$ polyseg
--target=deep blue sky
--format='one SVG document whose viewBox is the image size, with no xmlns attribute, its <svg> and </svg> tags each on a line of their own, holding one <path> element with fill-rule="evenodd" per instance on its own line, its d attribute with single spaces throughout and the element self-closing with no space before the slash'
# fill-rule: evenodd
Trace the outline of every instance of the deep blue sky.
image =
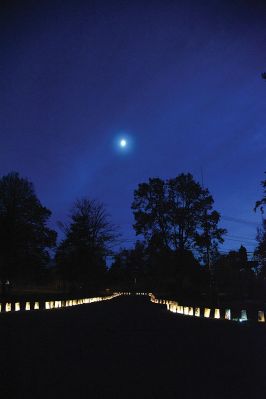
<svg viewBox="0 0 266 399">
<path fill-rule="evenodd" d="M 0 175 L 16 170 L 33 181 L 42 203 L 53 211 L 52 224 L 64 219 L 75 198 L 86 195 L 104 201 L 114 223 L 120 225 L 128 246 L 134 237 L 130 207 L 137 184 L 151 177 L 169 178 L 189 171 L 200 181 L 202 167 L 205 184 L 214 196 L 216 209 L 224 216 L 240 219 L 251 223 L 231 222 L 224 218 L 221 225 L 230 231 L 223 249 L 238 248 L 242 242 L 251 250 L 254 246 L 256 224 L 261 218 L 252 211 L 255 202 L 261 195 L 260 183 L 266 169 L 266 82 L 259 77 L 266 68 L 266 6 L 256 1 L 203 1 L 199 0 L 130 2 L 124 1 L 17 1 L 1 1 L 0 30 L 0 90 Z M 133 141 L 125 154 L 117 149 L 116 140 L 125 133 Z"/>
</svg>

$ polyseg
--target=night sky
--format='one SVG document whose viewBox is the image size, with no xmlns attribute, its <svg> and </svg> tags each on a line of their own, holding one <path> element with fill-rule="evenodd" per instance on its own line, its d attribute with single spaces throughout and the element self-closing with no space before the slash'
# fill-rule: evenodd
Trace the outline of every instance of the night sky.
<svg viewBox="0 0 266 399">
<path fill-rule="evenodd" d="M 190 172 L 201 182 L 201 169 L 204 183 L 214 196 L 216 209 L 223 214 L 221 226 L 229 230 L 223 250 L 238 248 L 242 242 L 250 250 L 254 248 L 257 224 L 262 216 L 253 212 L 254 202 L 262 196 L 260 184 L 266 169 L 266 82 L 261 79 L 261 73 L 266 70 L 266 5 L 256 1 L 203 1 L 199 0 L 167 1 L 84 1 L 74 0 L 18 1 L 1 1 L 0 30 L 0 175 L 16 170 L 34 182 L 37 193 L 43 204 L 53 211 L 52 224 L 65 219 L 69 209 L 76 197 L 89 196 L 105 203 L 114 223 L 120 225 L 126 247 L 132 245 L 135 235 L 132 228 L 133 216 L 130 208 L 135 187 L 150 177 L 171 178 L 182 172 Z M 118 140 L 123 137 L 128 138 L 128 146 L 124 149 L 119 148 Z"/>
</svg>

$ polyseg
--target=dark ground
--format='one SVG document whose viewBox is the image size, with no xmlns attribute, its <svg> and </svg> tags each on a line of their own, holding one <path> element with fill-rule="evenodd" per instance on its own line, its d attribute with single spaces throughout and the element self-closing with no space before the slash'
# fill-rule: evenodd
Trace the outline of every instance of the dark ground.
<svg viewBox="0 0 266 399">
<path fill-rule="evenodd" d="M 245 325 L 221 321 L 198 319 L 175 315 L 167 311 L 165 306 L 150 303 L 148 298 L 138 297 L 121 297 L 105 302 L 79 306 L 60 310 L 27 312 L 0 315 L 1 360 L 0 365 L 1 375 L 0 398 L 7 398 L 126 398 L 213 398 L 266 398 L 266 325 Z"/>
</svg>

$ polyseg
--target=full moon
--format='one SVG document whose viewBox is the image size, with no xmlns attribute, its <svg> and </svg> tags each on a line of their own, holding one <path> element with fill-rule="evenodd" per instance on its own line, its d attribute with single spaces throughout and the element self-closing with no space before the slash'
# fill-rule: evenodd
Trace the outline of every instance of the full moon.
<svg viewBox="0 0 266 399">
<path fill-rule="evenodd" d="M 124 148 L 125 146 L 126 148 L 127 143 L 128 142 L 124 139 L 123 138 L 120 142 L 120 147 Z"/>
</svg>

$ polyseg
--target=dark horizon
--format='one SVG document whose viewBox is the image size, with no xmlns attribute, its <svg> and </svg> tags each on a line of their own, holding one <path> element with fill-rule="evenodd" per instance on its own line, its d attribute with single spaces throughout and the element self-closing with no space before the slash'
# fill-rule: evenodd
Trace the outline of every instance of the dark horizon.
<svg viewBox="0 0 266 399">
<path fill-rule="evenodd" d="M 215 200 L 214 208 L 222 214 L 221 226 L 227 228 L 228 235 L 222 248 L 226 250 L 239 248 L 242 242 L 250 252 L 255 248 L 256 225 L 260 223 L 261 215 L 253 212 L 255 202 L 261 197 L 262 189 L 259 182 L 264 178 L 265 163 L 264 156 L 266 142 L 265 127 L 265 104 L 266 86 L 260 75 L 265 69 L 266 10 L 261 2 L 194 1 L 135 3 L 67 1 L 54 0 L 39 4 L 30 1 L 20 2 L 4 1 L 1 6 L 2 97 L 0 141 L 1 147 L 0 176 L 15 170 L 34 183 L 38 195 L 43 204 L 52 210 L 52 226 L 59 220 L 64 221 L 73 202 L 78 197 L 89 196 L 105 203 L 114 223 L 120 225 L 126 245 L 131 246 L 135 238 L 131 206 L 134 191 L 139 183 L 147 181 L 149 177 L 172 178 L 183 172 L 190 172 L 209 189 Z M 130 141 L 127 151 L 119 148 L 118 140 L 125 135 Z"/>
</svg>

